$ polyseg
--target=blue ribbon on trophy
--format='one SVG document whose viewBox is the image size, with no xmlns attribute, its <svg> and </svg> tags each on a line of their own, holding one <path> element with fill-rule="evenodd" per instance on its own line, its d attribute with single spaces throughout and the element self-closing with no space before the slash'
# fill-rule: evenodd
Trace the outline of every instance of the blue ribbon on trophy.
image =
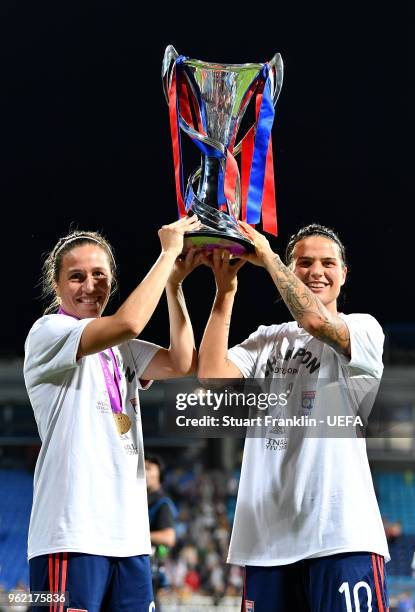
<svg viewBox="0 0 415 612">
<path fill-rule="evenodd" d="M 206 249 L 223 248 L 236 255 L 253 250 L 252 242 L 240 231 L 238 218 L 253 225 L 262 221 L 263 230 L 277 236 L 277 230 L 271 132 L 275 113 L 274 108 L 281 90 L 283 75 L 283 64 L 280 54 L 276 54 L 271 61 L 263 64 L 225 64 L 209 63 L 179 55 L 171 45 L 166 48 L 163 62 L 162 75 L 164 91 L 169 107 L 170 122 L 175 172 L 176 194 L 180 218 L 193 211 L 202 223 L 201 229 L 185 234 L 185 251 L 192 245 Z M 186 133 L 201 152 L 201 165 L 189 176 L 185 193 L 181 145 L 181 131 Z M 239 143 L 235 146 L 237 133 L 243 116 L 254 94 L 255 98 L 256 120 Z M 241 173 L 235 158 L 241 152 Z"/>
</svg>

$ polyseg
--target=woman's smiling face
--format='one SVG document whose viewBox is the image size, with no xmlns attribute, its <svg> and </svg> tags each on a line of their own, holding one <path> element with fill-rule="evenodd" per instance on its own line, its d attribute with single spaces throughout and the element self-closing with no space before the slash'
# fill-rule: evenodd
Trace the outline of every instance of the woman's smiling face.
<svg viewBox="0 0 415 612">
<path fill-rule="evenodd" d="M 341 288 L 345 281 L 347 272 L 347 268 L 343 263 L 338 246 L 333 240 L 319 235 L 312 235 L 298 241 L 295 245 L 293 253 L 291 267 L 296 275 L 313 293 L 317 295 L 325 306 L 333 313 L 337 313 L 337 299 L 340 293 Z"/>
<path fill-rule="evenodd" d="M 104 249 L 97 245 L 88 243 L 75 247 L 63 255 L 58 280 L 56 286 L 56 293 L 61 300 L 61 305 L 65 312 L 80 319 L 97 317 L 101 315 L 110 297 L 112 280 L 112 276 L 108 254 Z"/>
</svg>

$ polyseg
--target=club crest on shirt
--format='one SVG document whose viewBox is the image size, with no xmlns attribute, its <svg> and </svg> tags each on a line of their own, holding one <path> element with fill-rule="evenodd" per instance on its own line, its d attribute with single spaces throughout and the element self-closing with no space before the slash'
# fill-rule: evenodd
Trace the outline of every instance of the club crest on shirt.
<svg viewBox="0 0 415 612">
<path fill-rule="evenodd" d="M 314 406 L 315 397 L 316 393 L 315 391 L 302 391 L 301 403 L 301 407 L 303 411 L 311 411 Z"/>
<path fill-rule="evenodd" d="M 245 612 L 254 612 L 254 610 L 255 602 L 251 600 L 245 600 Z"/>
</svg>

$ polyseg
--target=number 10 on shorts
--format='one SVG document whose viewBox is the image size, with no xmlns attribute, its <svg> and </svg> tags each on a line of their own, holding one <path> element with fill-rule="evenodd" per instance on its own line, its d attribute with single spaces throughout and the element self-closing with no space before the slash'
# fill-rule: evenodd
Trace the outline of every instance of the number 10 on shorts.
<svg viewBox="0 0 415 612">
<path fill-rule="evenodd" d="M 365 589 L 367 594 L 367 612 L 372 612 L 372 594 L 371 589 L 368 583 L 363 581 L 354 584 L 353 591 L 354 608 L 355 612 L 361 612 L 359 597 L 359 592 L 361 589 Z M 350 587 L 348 582 L 343 582 L 340 588 L 339 587 L 339 592 L 345 596 L 346 606 L 347 612 L 353 612 L 351 596 Z"/>
</svg>

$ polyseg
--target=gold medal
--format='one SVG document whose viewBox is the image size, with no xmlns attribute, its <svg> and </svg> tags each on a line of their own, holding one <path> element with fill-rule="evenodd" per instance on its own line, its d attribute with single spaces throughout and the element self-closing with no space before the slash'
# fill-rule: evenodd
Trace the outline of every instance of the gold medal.
<svg viewBox="0 0 415 612">
<path fill-rule="evenodd" d="M 113 417 L 118 431 L 121 435 L 126 433 L 129 431 L 131 427 L 131 423 L 130 419 L 127 414 L 123 413 L 113 413 Z"/>
</svg>

